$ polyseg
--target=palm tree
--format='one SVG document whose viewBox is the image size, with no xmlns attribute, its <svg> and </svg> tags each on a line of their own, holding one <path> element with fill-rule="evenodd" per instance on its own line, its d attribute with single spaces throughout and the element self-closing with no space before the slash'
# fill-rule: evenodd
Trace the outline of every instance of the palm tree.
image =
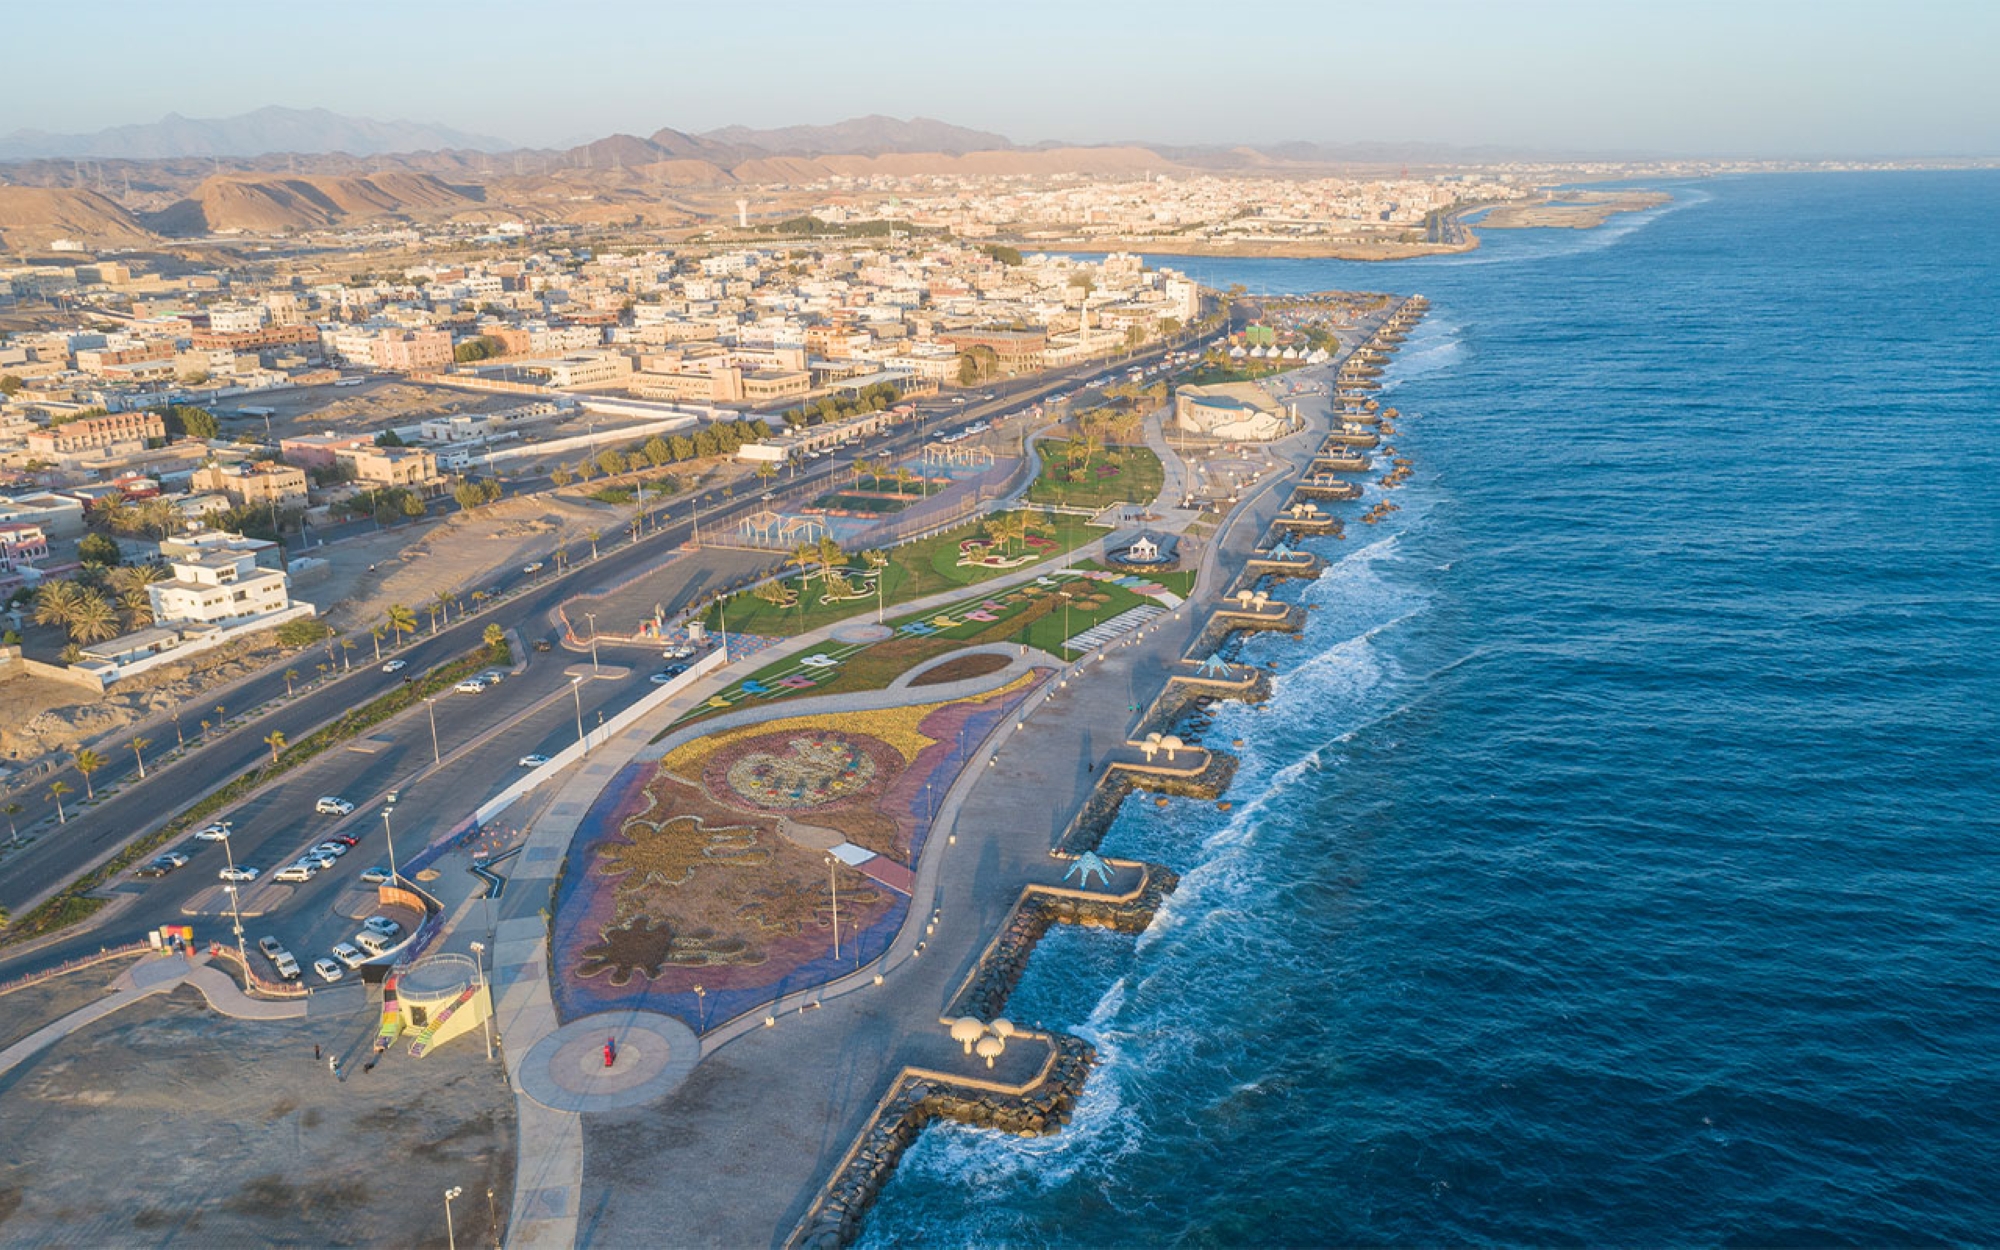
<svg viewBox="0 0 2000 1250">
<path fill-rule="evenodd" d="M 897 483 L 899 496 L 904 493 L 904 489 L 915 476 L 906 466 L 898 466 L 893 473 Z"/>
<path fill-rule="evenodd" d="M 36 591 L 33 619 L 38 625 L 58 625 L 67 627 L 84 591 L 73 582 L 64 580 L 46 583 Z"/>
<path fill-rule="evenodd" d="M 91 781 L 91 775 L 103 766 L 105 761 L 103 756 L 90 748 L 82 748 L 75 751 L 73 755 L 74 766 L 86 781 L 87 797 L 94 801 L 94 787 Z"/>
<path fill-rule="evenodd" d="M 453 602 L 453 597 L 449 592 L 441 591 L 434 596 L 434 602 L 438 611 L 442 613 L 445 625 L 449 625 L 449 612 Z"/>
<path fill-rule="evenodd" d="M 134 737 L 129 744 L 135 755 L 140 779 L 145 780 L 146 772 L 143 756 L 144 749 L 151 745 L 151 740 L 144 737 Z"/>
<path fill-rule="evenodd" d="M 598 558 L 598 544 L 601 536 L 598 530 L 593 529 L 586 534 L 586 538 L 591 547 L 592 557 L 593 561 Z"/>
<path fill-rule="evenodd" d="M 118 593 L 118 606 L 125 618 L 128 632 L 152 625 L 155 620 L 150 596 L 144 589 L 128 589 Z"/>
<path fill-rule="evenodd" d="M 62 796 L 73 792 L 73 787 L 62 781 L 56 781 L 50 787 L 48 792 L 50 799 L 58 806 L 59 823 L 66 824 L 66 814 L 62 802 Z"/>
<path fill-rule="evenodd" d="M 69 623 L 70 636 L 76 643 L 87 644 L 106 640 L 117 636 L 119 629 L 118 617 L 110 602 L 99 591 L 85 591 L 80 594 L 72 611 Z"/>
<path fill-rule="evenodd" d="M 404 634 L 414 632 L 417 627 L 415 612 L 406 605 L 398 603 L 390 606 L 387 613 L 387 622 L 390 628 L 396 632 L 399 645 Z"/>
<path fill-rule="evenodd" d="M 488 649 L 496 653 L 505 642 L 505 630 L 496 623 L 490 623 L 483 632 L 483 639 Z"/>
<path fill-rule="evenodd" d="M 343 671 L 351 669 L 351 653 L 355 646 L 354 642 L 347 638 L 342 638 L 339 643 L 342 654 L 342 663 Z"/>
<path fill-rule="evenodd" d="M 371 627 L 369 633 L 374 646 L 375 658 L 379 663 L 381 657 L 380 645 L 385 633 L 385 627 L 379 624 Z"/>
<path fill-rule="evenodd" d="M 15 845 L 19 845 L 19 838 L 16 818 L 24 809 L 20 802 L 10 800 L 4 804 L 0 804 L 0 813 L 4 813 L 8 818 L 12 840 Z"/>
<path fill-rule="evenodd" d="M 786 563 L 797 567 L 801 572 L 801 582 L 799 598 L 801 625 L 810 581 L 810 569 L 817 559 L 818 553 L 815 547 L 801 543 L 793 551 Z"/>
<path fill-rule="evenodd" d="M 263 740 L 272 751 L 273 767 L 277 765 L 280 754 L 287 744 L 286 736 L 280 731 L 275 730 L 265 736 Z"/>
<path fill-rule="evenodd" d="M 819 539 L 817 551 L 822 571 L 822 582 L 831 578 L 834 567 L 844 562 L 846 557 L 838 543 L 829 533 Z"/>
<path fill-rule="evenodd" d="M 288 697 L 292 697 L 294 693 L 294 683 L 299 674 L 296 669 L 289 668 L 284 671 L 283 677 L 287 684 L 287 689 Z"/>
</svg>

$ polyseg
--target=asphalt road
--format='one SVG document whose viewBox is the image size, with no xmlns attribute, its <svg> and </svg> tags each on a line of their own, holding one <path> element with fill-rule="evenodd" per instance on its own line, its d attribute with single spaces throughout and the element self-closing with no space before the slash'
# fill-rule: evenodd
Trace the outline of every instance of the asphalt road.
<svg viewBox="0 0 2000 1250">
<path fill-rule="evenodd" d="M 91 779 L 101 789 L 131 783 L 93 806 L 79 809 L 83 779 L 67 769 L 17 797 L 24 827 L 51 808 L 46 787 L 59 778 L 74 786 L 70 819 L 0 865 L 0 906 L 17 912 L 97 859 L 268 755 L 265 737 L 276 730 L 294 742 L 347 710 L 475 647 L 491 622 L 515 631 L 524 645 L 556 635 L 555 608 L 572 597 L 663 565 L 660 598 L 670 610 L 737 576 L 759 557 L 711 549 L 680 553 L 698 506 L 702 525 L 721 526 L 759 506 L 767 492 L 790 496 L 823 491 L 852 453 L 875 456 L 912 450 L 927 439 L 979 420 L 991 421 L 1042 396 L 1147 364 L 1167 349 L 1158 347 L 1126 361 L 995 383 L 964 405 L 949 404 L 923 422 L 890 431 L 842 455 L 809 462 L 805 473 L 727 501 L 713 495 L 660 508 L 636 541 L 629 528 L 605 533 L 594 561 L 583 546 L 560 573 L 552 563 L 534 575 L 512 569 L 486 583 L 489 592 L 525 587 L 520 595 L 480 613 L 457 617 L 433 634 L 420 632 L 394 654 L 408 666 L 396 675 L 381 672 L 365 636 L 347 658 L 353 669 L 286 700 L 282 668 L 250 679 L 228 692 L 222 703 L 248 709 L 276 699 L 273 710 L 220 734 L 190 757 L 139 782 L 130 749 L 102 748 L 107 763 Z M 270 872 L 334 831 L 345 829 L 363 840 L 339 865 L 302 887 L 279 887 L 296 896 L 271 921 L 245 922 L 251 938 L 272 931 L 305 963 L 353 927 L 329 905 L 368 865 L 388 858 L 379 815 L 381 795 L 404 785 L 395 820 L 398 847 L 416 850 L 520 775 L 517 760 L 528 753 L 549 754 L 576 737 L 576 709 L 567 672 L 590 659 L 558 651 L 528 654 L 528 671 L 478 695 L 446 694 L 434 704 L 444 767 L 417 783 L 405 780 L 433 762 L 427 714 L 405 714 L 370 734 L 387 740 L 372 752 L 338 749 L 321 755 L 237 809 L 231 847 L 238 860 Z M 191 900 L 214 893 L 225 857 L 220 845 L 184 840 L 192 863 L 163 879 L 120 878 L 110 889 L 144 891 L 143 908 L 118 921 L 120 931 L 180 921 Z M 576 687 L 586 729 L 600 711 L 607 718 L 645 693 L 659 657 L 634 649 L 618 662 L 634 668 L 626 678 L 584 681 Z M 23 967 L 51 964 L 102 944 L 103 937 L 89 928 L 40 951 Z M 358 804 L 347 819 L 314 815 L 313 803 L 319 795 L 340 795 Z M 207 708 L 184 710 L 180 724 L 192 739 Z M 200 937 L 225 937 L 226 925 L 200 924 Z M 309 650 L 292 661 L 302 672 L 319 658 Z M 261 881 L 241 892 L 249 904 L 267 884 Z"/>
</svg>

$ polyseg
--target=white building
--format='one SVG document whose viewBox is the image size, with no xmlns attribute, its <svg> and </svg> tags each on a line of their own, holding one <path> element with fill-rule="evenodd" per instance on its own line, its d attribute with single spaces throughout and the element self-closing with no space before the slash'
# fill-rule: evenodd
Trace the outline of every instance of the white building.
<svg viewBox="0 0 2000 1250">
<path fill-rule="evenodd" d="M 182 624 L 242 625 L 292 608 L 286 573 L 257 566 L 258 552 L 272 545 L 217 531 L 205 531 L 161 543 L 161 553 L 173 571 L 174 578 L 147 586 L 155 621 L 162 626 Z M 312 605 L 302 605 L 310 615 Z"/>
</svg>

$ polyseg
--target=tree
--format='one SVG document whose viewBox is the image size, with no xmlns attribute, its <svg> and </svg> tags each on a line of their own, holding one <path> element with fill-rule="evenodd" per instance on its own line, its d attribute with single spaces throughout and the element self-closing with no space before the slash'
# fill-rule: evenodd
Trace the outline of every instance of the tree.
<svg viewBox="0 0 2000 1250">
<path fill-rule="evenodd" d="M 50 799 L 58 806 L 59 823 L 66 824 L 66 812 L 62 803 L 62 797 L 73 792 L 73 788 L 65 782 L 58 780 L 51 785 L 48 792 Z"/>
<path fill-rule="evenodd" d="M 905 487 L 915 478 L 915 474 L 906 466 L 898 466 L 894 472 L 894 476 L 897 483 L 899 496 L 905 493 Z"/>
<path fill-rule="evenodd" d="M 20 843 L 16 818 L 24 809 L 22 803 L 11 800 L 0 805 L 0 813 L 4 813 L 9 820 L 11 839 L 16 846 Z"/>
<path fill-rule="evenodd" d="M 481 484 L 469 480 L 458 483 L 453 490 L 453 498 L 463 509 L 470 510 L 487 501 L 485 491 Z"/>
<path fill-rule="evenodd" d="M 35 593 L 35 605 L 32 619 L 39 625 L 53 625 L 68 626 L 84 593 L 83 589 L 71 581 L 53 581 L 43 585 Z"/>
<path fill-rule="evenodd" d="M 490 623 L 485 628 L 482 635 L 486 647 L 491 651 L 497 653 L 505 643 L 505 630 L 496 623 Z"/>
<path fill-rule="evenodd" d="M 171 405 L 162 413 L 163 423 L 169 435 L 185 437 L 206 441 L 220 437 L 219 420 L 207 409 L 191 405 Z"/>
<path fill-rule="evenodd" d="M 287 668 L 283 674 L 284 680 L 286 681 L 288 697 L 294 696 L 294 683 L 299 674 L 297 670 L 292 668 Z"/>
<path fill-rule="evenodd" d="M 25 384 L 20 377 L 10 374 L 0 375 L 0 394 L 10 398 L 16 395 L 23 389 Z"/>
<path fill-rule="evenodd" d="M 119 630 L 118 617 L 109 600 L 99 591 L 88 591 L 81 593 L 68 623 L 72 641 L 85 645 L 117 637 Z"/>
<path fill-rule="evenodd" d="M 810 571 L 818 556 L 817 548 L 801 543 L 794 548 L 786 563 L 797 567 L 800 571 L 801 586 L 798 599 L 800 609 L 801 625 L 810 581 Z"/>
<path fill-rule="evenodd" d="M 287 739 L 283 732 L 275 730 L 265 736 L 263 740 L 266 745 L 270 747 L 272 753 L 273 767 L 277 765 L 280 754 L 287 744 Z"/>
<path fill-rule="evenodd" d="M 572 475 L 566 466 L 558 465 L 551 473 L 551 483 L 558 487 L 568 486 L 572 479 Z"/>
<path fill-rule="evenodd" d="M 400 506 L 402 514 L 406 517 L 414 519 L 425 515 L 427 510 L 425 502 L 412 492 L 404 492 Z"/>
<path fill-rule="evenodd" d="M 408 443 L 395 430 L 391 429 L 382 432 L 375 437 L 375 445 L 382 447 L 405 447 Z"/>
<path fill-rule="evenodd" d="M 771 480 L 776 477 L 779 471 L 778 464 L 771 462 L 763 462 L 758 465 L 754 472 L 768 486 Z"/>
<path fill-rule="evenodd" d="M 380 645 L 385 633 L 385 629 L 383 625 L 378 624 L 371 627 L 369 631 L 374 647 L 375 658 L 378 663 L 381 658 Z"/>
<path fill-rule="evenodd" d="M 144 749 L 151 745 L 151 740 L 142 736 L 132 738 L 129 744 L 135 755 L 140 780 L 144 780 L 146 776 L 145 762 L 143 756 Z"/>
<path fill-rule="evenodd" d="M 642 446 L 641 453 L 652 467 L 660 467 L 672 461 L 673 457 L 671 446 L 663 439 L 655 435 Z"/>
<path fill-rule="evenodd" d="M 591 547 L 593 561 L 598 558 L 598 546 L 601 536 L 598 530 L 592 529 L 585 536 Z"/>
<path fill-rule="evenodd" d="M 397 603 L 390 606 L 387 612 L 387 622 L 391 630 L 396 631 L 398 644 L 402 641 L 402 635 L 415 631 L 417 624 L 415 613 L 408 605 Z"/>
</svg>

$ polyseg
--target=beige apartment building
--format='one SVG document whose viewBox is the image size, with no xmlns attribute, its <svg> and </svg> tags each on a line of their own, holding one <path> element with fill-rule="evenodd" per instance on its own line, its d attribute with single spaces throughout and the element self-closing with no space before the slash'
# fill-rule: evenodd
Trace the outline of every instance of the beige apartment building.
<svg viewBox="0 0 2000 1250">
<path fill-rule="evenodd" d="M 194 471 L 189 482 L 193 491 L 220 494 L 237 506 L 275 507 L 279 511 L 306 507 L 308 484 L 305 472 L 294 466 L 278 463 L 255 463 L 207 466 Z"/>
</svg>

